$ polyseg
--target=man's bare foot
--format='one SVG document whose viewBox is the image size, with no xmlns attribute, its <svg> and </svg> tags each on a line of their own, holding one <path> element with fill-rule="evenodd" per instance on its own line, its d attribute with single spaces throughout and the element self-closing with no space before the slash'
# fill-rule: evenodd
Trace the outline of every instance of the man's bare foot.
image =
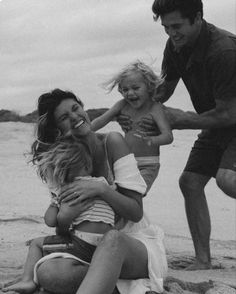
<svg viewBox="0 0 236 294">
<path fill-rule="evenodd" d="M 21 281 L 14 284 L 6 287 L 2 289 L 2 292 L 6 292 L 13 291 L 24 294 L 29 294 L 33 293 L 36 289 L 37 287 L 33 280 L 29 280 L 31 281 Z"/>
<path fill-rule="evenodd" d="M 203 270 L 212 269 L 212 266 L 210 262 L 208 263 L 204 263 L 197 261 L 194 262 L 194 263 L 184 269 L 187 271 Z"/>
</svg>

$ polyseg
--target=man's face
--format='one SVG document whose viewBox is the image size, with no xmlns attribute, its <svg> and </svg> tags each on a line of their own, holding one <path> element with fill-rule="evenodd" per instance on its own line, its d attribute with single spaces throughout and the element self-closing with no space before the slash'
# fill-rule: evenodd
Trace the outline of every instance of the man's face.
<svg viewBox="0 0 236 294">
<path fill-rule="evenodd" d="M 177 51 L 181 49 L 184 46 L 192 46 L 197 38 L 200 32 L 201 24 L 202 22 L 200 13 L 197 15 L 193 23 L 194 24 L 191 24 L 189 19 L 187 18 L 183 18 L 180 12 L 178 11 L 173 11 L 175 12 L 168 13 L 162 16 L 161 17 L 161 23 L 171 40 Z"/>
</svg>

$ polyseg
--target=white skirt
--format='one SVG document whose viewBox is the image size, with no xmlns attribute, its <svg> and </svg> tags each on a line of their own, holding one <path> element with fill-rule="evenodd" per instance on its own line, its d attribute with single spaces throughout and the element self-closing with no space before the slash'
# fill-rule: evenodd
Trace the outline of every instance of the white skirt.
<svg viewBox="0 0 236 294">
<path fill-rule="evenodd" d="M 117 285 L 117 286 L 121 294 L 142 294 L 148 291 L 155 291 L 159 293 L 163 293 L 163 280 L 167 273 L 168 268 L 165 250 L 163 242 L 164 234 L 161 228 L 156 225 L 150 224 L 146 216 L 144 216 L 142 220 L 138 223 L 128 222 L 124 228 L 121 231 L 130 236 L 139 240 L 146 246 L 148 254 L 148 263 L 149 279 L 125 280 L 119 279 Z"/>
</svg>

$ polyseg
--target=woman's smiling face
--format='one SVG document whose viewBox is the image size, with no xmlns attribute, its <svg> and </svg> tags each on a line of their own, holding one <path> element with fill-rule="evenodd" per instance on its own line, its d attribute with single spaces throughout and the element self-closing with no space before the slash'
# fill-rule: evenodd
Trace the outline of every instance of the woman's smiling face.
<svg viewBox="0 0 236 294">
<path fill-rule="evenodd" d="M 88 115 L 84 110 L 82 106 L 76 101 L 73 99 L 69 98 L 64 100 L 56 107 L 56 108 L 54 112 L 54 116 L 57 127 L 59 128 L 62 133 L 62 135 L 71 135 L 84 136 L 90 132 L 91 130 L 91 124 Z"/>
</svg>

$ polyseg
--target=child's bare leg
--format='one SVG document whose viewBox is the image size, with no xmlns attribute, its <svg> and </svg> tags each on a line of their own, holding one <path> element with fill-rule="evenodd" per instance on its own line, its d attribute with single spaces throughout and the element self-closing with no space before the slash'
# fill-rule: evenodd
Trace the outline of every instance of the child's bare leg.
<svg viewBox="0 0 236 294">
<path fill-rule="evenodd" d="M 33 279 L 33 273 L 34 267 L 37 261 L 43 256 L 42 251 L 42 247 L 44 238 L 43 237 L 41 238 L 37 238 L 33 240 L 31 242 L 29 250 L 24 268 L 24 270 L 21 281 L 18 282 L 10 286 L 6 287 L 1 290 L 4 292 L 13 291 L 21 293 L 32 293 L 36 290 L 37 286 L 34 282 Z"/>
</svg>

